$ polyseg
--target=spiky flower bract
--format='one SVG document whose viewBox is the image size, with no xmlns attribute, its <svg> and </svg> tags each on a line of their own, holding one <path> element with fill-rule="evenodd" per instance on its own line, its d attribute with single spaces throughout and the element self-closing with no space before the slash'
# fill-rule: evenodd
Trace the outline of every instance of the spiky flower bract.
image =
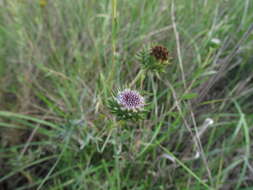
<svg viewBox="0 0 253 190">
<path fill-rule="evenodd" d="M 116 115 L 118 119 L 126 120 L 129 119 L 134 120 L 143 119 L 145 112 L 144 108 L 145 104 L 145 100 L 143 96 L 137 91 L 136 90 L 124 89 L 123 91 L 119 91 L 109 102 L 109 107 L 112 113 Z"/>
<path fill-rule="evenodd" d="M 147 70 L 161 72 L 165 70 L 165 66 L 169 64 L 170 63 L 169 60 L 170 59 L 169 55 L 169 51 L 164 47 L 160 45 L 157 45 L 155 46 L 143 48 L 137 55 L 137 58 L 140 62 L 145 70 Z"/>
</svg>

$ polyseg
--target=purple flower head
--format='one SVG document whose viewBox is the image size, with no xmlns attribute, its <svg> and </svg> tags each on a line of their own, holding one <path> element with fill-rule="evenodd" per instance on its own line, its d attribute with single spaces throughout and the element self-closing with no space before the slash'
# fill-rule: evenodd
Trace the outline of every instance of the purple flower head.
<svg viewBox="0 0 253 190">
<path fill-rule="evenodd" d="M 142 110 L 143 106 L 144 108 L 145 102 L 144 97 L 140 95 L 140 93 L 138 91 L 127 89 L 124 90 L 119 92 L 116 98 L 116 99 L 118 103 L 122 108 L 123 109 L 125 109 L 133 111 L 137 111 Z"/>
</svg>

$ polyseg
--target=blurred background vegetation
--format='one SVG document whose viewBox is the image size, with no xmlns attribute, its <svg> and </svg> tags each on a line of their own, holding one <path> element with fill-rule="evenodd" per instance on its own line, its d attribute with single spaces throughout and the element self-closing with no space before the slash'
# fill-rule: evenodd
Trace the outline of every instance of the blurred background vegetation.
<svg viewBox="0 0 253 190">
<path fill-rule="evenodd" d="M 150 189 L 155 190 L 201 190 L 205 189 L 238 190 L 253 190 L 252 134 L 253 126 L 253 24 L 253 2 L 249 0 L 155 0 L 74 0 L 0 0 L 0 130 L 0 189 L 6 190 L 41 189 L 57 190 L 62 189 L 75 190 L 79 189 L 142 190 Z M 112 91 L 131 83 L 140 70 L 140 65 L 135 56 L 143 48 L 154 44 L 164 45 L 170 51 L 171 63 L 159 77 L 150 74 L 146 76 L 145 89 L 148 93 L 147 101 L 150 105 L 150 112 L 145 120 L 137 122 L 117 122 L 107 109 L 105 103 Z M 114 23 L 112 17 L 113 10 L 116 12 Z M 133 87 L 139 91 L 138 83 Z"/>
</svg>

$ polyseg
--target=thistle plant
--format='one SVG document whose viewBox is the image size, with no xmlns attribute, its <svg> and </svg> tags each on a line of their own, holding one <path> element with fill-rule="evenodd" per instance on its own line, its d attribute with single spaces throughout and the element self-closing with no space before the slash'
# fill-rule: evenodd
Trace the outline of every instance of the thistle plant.
<svg viewBox="0 0 253 190">
<path fill-rule="evenodd" d="M 156 45 L 151 48 L 144 48 L 137 54 L 137 58 L 142 65 L 145 70 L 155 71 L 159 72 L 164 71 L 166 64 L 167 66 L 170 62 L 169 61 L 170 59 L 168 49 L 160 45 Z"/>
<path fill-rule="evenodd" d="M 144 119 L 145 113 L 146 112 L 144 108 L 145 106 L 145 100 L 143 96 L 137 91 L 136 90 L 124 89 L 123 91 L 119 91 L 113 98 L 109 100 L 108 105 L 109 108 L 114 115 L 116 115 L 117 118 L 121 120 L 133 120 Z"/>
<path fill-rule="evenodd" d="M 134 79 L 130 84 L 130 88 L 131 87 L 139 81 L 140 81 L 141 88 L 143 87 L 143 83 L 147 75 L 147 72 L 150 71 L 151 73 L 155 73 L 159 78 L 159 73 L 161 72 L 165 72 L 165 69 L 168 64 L 170 64 L 170 60 L 169 51 L 164 47 L 160 45 L 155 45 L 157 46 L 149 47 L 144 47 L 137 55 L 137 59 L 142 66 L 139 72 Z"/>
<path fill-rule="evenodd" d="M 154 46 L 151 50 L 151 51 L 150 55 L 154 57 L 157 61 L 162 62 L 160 63 L 168 62 L 169 58 L 169 53 L 167 49 L 168 48 L 166 48 L 162 46 Z"/>
</svg>

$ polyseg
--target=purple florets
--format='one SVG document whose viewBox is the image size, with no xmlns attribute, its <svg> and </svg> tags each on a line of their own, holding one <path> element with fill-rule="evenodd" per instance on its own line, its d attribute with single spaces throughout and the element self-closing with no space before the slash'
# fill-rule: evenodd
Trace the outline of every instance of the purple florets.
<svg viewBox="0 0 253 190">
<path fill-rule="evenodd" d="M 119 92 L 116 98 L 117 101 L 120 106 L 124 109 L 135 111 L 141 110 L 144 106 L 145 104 L 144 97 L 142 97 L 139 93 L 139 92 L 133 90 L 127 89 L 124 90 Z"/>
</svg>

